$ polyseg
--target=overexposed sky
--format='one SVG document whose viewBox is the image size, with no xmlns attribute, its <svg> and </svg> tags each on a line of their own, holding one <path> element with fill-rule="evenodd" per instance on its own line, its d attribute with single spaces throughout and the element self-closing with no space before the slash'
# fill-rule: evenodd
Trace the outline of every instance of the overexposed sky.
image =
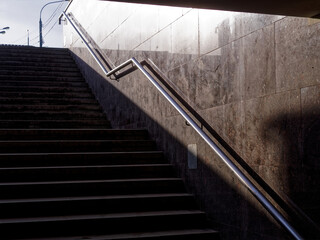
<svg viewBox="0 0 320 240">
<path fill-rule="evenodd" d="M 8 44 L 27 45 L 27 30 L 29 30 L 30 45 L 35 46 L 39 46 L 39 28 L 40 10 L 45 4 L 56 1 L 54 0 L 0 0 L 0 29 L 9 26 L 11 30 L 7 30 L 5 34 L 0 34 L 0 44 Z M 61 3 L 57 3 L 46 6 L 42 12 L 43 32 L 43 36 L 44 42 L 43 46 L 48 47 L 63 47 L 62 25 L 57 24 L 58 19 L 62 11 L 67 6 L 68 2 Z"/>
</svg>

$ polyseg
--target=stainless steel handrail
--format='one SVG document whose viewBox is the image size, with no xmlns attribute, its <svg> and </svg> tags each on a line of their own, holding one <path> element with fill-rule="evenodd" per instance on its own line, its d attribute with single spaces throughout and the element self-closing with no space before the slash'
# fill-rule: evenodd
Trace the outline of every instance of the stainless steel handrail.
<svg viewBox="0 0 320 240">
<path fill-rule="evenodd" d="M 241 171 L 228 157 L 210 138 L 187 113 L 167 92 L 143 67 L 134 57 L 126 61 L 108 72 L 101 64 L 97 57 L 92 50 L 82 35 L 73 24 L 70 19 L 65 12 L 63 13 L 71 24 L 75 29 L 82 39 L 87 47 L 89 51 L 102 69 L 105 74 L 109 77 L 127 66 L 131 64 L 136 66 L 143 74 L 156 88 L 171 104 L 194 129 L 202 138 L 214 151 L 238 178 L 258 200 L 275 219 L 290 233 L 293 238 L 299 240 L 303 239 L 300 235 L 288 221 L 284 217 L 272 204 L 258 189 Z"/>
</svg>

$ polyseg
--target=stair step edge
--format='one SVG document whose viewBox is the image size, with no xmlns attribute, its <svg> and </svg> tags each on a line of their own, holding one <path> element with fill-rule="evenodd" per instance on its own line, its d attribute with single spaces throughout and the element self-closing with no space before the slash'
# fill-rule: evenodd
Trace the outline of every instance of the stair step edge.
<svg viewBox="0 0 320 240">
<path fill-rule="evenodd" d="M 51 202 L 72 201 L 99 200 L 120 199 L 136 199 L 143 198 L 141 199 L 150 198 L 172 197 L 193 197 L 193 195 L 188 193 L 161 193 L 153 194 L 155 193 L 151 194 L 142 194 L 122 195 L 100 196 L 96 196 L 74 197 L 67 197 L 45 198 L 23 199 L 10 199 L 0 200 L 0 204 L 15 203 L 28 203 L 47 202 Z"/>
<path fill-rule="evenodd" d="M 62 184 L 60 185 L 67 184 L 74 184 L 93 183 L 104 183 L 123 182 L 146 182 L 169 181 L 182 181 L 182 179 L 180 178 L 169 178 L 165 177 L 167 178 L 144 178 L 126 179 L 106 180 L 87 180 L 67 181 L 54 181 L 34 182 L 16 182 L 4 183 L 0 183 L 0 186 L 5 186 L 24 185 L 47 185 Z"/>
<path fill-rule="evenodd" d="M 144 217 L 161 216 L 184 215 L 196 215 L 201 214 L 205 215 L 206 214 L 202 211 L 198 210 L 177 210 L 173 211 L 166 211 L 146 212 L 124 213 L 98 214 L 100 215 L 94 214 L 96 215 L 87 215 L 65 216 L 50 217 L 28 218 L 5 219 L 0 219 L 0 224 L 19 223 L 25 223 L 30 222 L 28 223 L 37 222 L 45 222 L 62 221 L 85 220 L 103 219 L 124 218 Z"/>
<path fill-rule="evenodd" d="M 206 234 L 213 234 L 218 236 L 219 232 L 212 229 L 187 229 L 183 230 L 163 231 L 151 232 L 135 233 L 115 234 L 99 236 L 80 236 L 57 238 L 46 238 L 46 240 L 77 240 L 81 239 L 100 240 L 115 240 L 120 239 L 118 240 L 125 239 L 139 239 L 150 238 L 154 237 L 158 240 L 158 237 L 183 236 L 197 235 Z M 23 239 L 26 240 L 40 240 L 38 239 Z"/>
</svg>

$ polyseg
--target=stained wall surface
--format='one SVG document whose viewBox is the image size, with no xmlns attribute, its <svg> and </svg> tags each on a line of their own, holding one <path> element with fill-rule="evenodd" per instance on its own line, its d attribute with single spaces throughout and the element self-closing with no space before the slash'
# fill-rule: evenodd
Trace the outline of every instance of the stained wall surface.
<svg viewBox="0 0 320 240">
<path fill-rule="evenodd" d="M 241 166 L 253 170 L 280 196 L 287 202 L 293 203 L 308 214 L 313 221 L 320 223 L 320 152 L 320 21 L 313 19 L 196 9 L 121 3 L 104 1 L 96 1 L 74 0 L 69 9 L 92 37 L 107 54 L 116 66 L 131 57 L 152 60 L 168 79 L 170 84 L 201 116 L 239 156 L 243 160 Z M 65 46 L 71 49 L 85 77 L 115 128 L 147 128 L 152 138 L 156 140 L 170 162 L 174 164 L 178 174 L 183 178 L 189 191 L 194 193 L 200 206 L 217 225 L 221 232 L 222 239 L 282 239 L 286 237 L 269 215 L 216 156 L 144 77 L 136 72 L 123 78 L 119 82 L 107 80 L 75 32 L 68 23 L 64 28 L 64 36 Z M 189 144 L 197 144 L 197 169 L 188 169 L 188 148 Z"/>
</svg>

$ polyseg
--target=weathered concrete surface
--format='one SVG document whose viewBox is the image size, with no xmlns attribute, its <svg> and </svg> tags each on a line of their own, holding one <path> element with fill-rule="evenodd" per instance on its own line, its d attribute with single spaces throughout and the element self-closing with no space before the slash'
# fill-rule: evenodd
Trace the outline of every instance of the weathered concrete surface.
<svg viewBox="0 0 320 240">
<path fill-rule="evenodd" d="M 95 1 L 74 0 L 70 10 L 108 55 L 114 63 L 118 64 L 133 56 L 139 59 L 150 58 L 164 73 L 170 79 L 170 83 L 201 116 L 210 126 L 243 160 L 242 164 L 256 171 L 264 181 L 280 195 L 292 200 L 316 221 L 320 222 L 319 215 L 320 190 L 318 186 L 320 182 L 319 146 L 320 96 L 320 58 L 319 54 L 320 22 L 315 20 L 276 16 L 179 8 L 159 7 Z M 184 178 L 190 192 L 195 194 L 200 205 L 219 226 L 225 239 L 282 239 L 286 237 L 276 224 L 234 176 L 165 100 L 141 74 L 136 72 L 122 79 L 118 82 L 106 80 L 99 68 L 68 25 L 64 27 L 66 46 L 71 48 L 87 80 L 114 126 L 118 128 L 147 128 L 159 147 L 176 167 L 177 173 Z M 197 144 L 198 164 L 197 169 L 188 169 L 187 158 L 187 148 L 188 144 Z"/>
</svg>

